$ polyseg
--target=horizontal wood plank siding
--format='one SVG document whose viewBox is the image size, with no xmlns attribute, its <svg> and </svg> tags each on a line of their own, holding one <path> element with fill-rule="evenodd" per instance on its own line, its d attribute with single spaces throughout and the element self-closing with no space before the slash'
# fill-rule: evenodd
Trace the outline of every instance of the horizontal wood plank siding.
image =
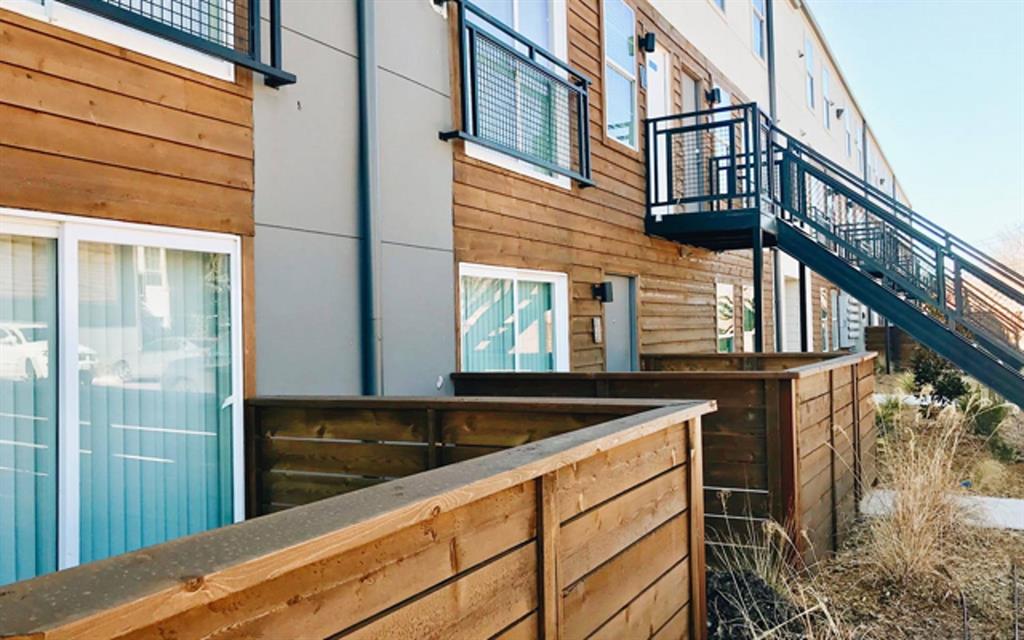
<svg viewBox="0 0 1024 640">
<path fill-rule="evenodd" d="M 238 68 L 236 83 L 218 80 L 50 25 L 0 8 L 0 123 L 0 160 L 0 206 L 249 235 L 253 233 L 253 129 L 251 73 Z"/>
<path fill-rule="evenodd" d="M 600 371 L 605 369 L 605 344 L 594 340 L 592 319 L 603 318 L 603 306 L 592 298 L 591 286 L 613 275 L 636 277 L 639 350 L 645 353 L 710 351 L 715 347 L 715 282 L 740 286 L 753 284 L 751 251 L 716 253 L 647 236 L 644 229 L 646 172 L 642 155 L 604 136 L 603 61 L 601 38 L 601 9 L 599 0 L 568 0 L 568 61 L 592 78 L 590 105 L 591 145 L 594 187 L 564 189 L 468 156 L 461 141 L 454 144 L 454 240 L 456 261 L 567 273 L 570 284 L 570 358 L 572 371 Z M 659 45 L 671 52 L 674 108 L 683 109 L 678 79 L 686 72 L 709 88 L 712 81 L 729 86 L 718 71 L 643 0 L 636 2 L 638 29 L 656 31 Z M 772 309 L 771 261 L 765 253 L 765 309 Z M 772 313 L 766 313 L 766 345 L 772 345 Z M 641 120 L 645 111 L 646 93 L 641 87 L 638 99 Z"/>
</svg>

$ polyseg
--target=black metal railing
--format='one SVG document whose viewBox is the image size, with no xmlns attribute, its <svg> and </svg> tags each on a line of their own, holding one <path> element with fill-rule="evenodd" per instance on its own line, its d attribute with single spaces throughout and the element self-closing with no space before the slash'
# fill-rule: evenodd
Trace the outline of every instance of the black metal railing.
<svg viewBox="0 0 1024 640">
<path fill-rule="evenodd" d="M 544 171 L 567 176 L 584 185 L 591 185 L 589 135 L 589 79 L 556 56 L 466 0 L 458 0 L 456 4 L 459 29 L 460 129 L 441 133 L 441 140 L 463 139 L 501 152 L 534 165 Z"/>
<path fill-rule="evenodd" d="M 798 230 L 841 259 L 874 278 L 900 298 L 933 315 L 938 314 L 952 328 L 965 329 L 999 358 L 1011 362 L 1024 362 L 1024 275 L 997 261 L 773 125 L 754 103 L 647 120 L 648 215 L 658 220 L 668 215 L 746 211 L 769 213 Z"/>
<path fill-rule="evenodd" d="M 269 63 L 262 62 L 260 0 L 61 0 L 70 5 L 168 40 L 256 71 L 264 75 L 267 85 L 276 87 L 296 82 L 295 76 L 282 69 L 280 0 L 270 0 L 270 42 Z"/>
<path fill-rule="evenodd" d="M 775 179 L 773 163 L 764 162 L 762 156 L 769 147 L 770 122 L 754 103 L 716 108 L 690 113 L 646 119 L 647 142 L 648 210 L 650 215 L 723 211 L 755 210 L 759 208 L 759 194 Z"/>
</svg>

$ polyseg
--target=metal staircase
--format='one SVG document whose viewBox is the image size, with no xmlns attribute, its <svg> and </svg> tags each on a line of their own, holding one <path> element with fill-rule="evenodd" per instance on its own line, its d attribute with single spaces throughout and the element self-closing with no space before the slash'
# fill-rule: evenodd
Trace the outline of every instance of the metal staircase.
<svg viewBox="0 0 1024 640">
<path fill-rule="evenodd" d="M 1021 407 L 1024 401 L 1024 277 L 919 214 L 771 124 L 755 103 L 649 120 L 647 124 L 648 200 L 647 232 L 688 244 L 724 249 L 775 245 L 874 309 L 980 381 Z"/>
</svg>

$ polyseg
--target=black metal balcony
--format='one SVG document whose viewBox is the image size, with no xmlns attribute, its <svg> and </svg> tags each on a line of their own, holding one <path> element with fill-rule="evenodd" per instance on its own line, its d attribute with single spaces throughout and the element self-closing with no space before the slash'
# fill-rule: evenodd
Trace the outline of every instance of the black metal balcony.
<svg viewBox="0 0 1024 640">
<path fill-rule="evenodd" d="M 67 4 L 168 40 L 256 71 L 264 75 L 266 84 L 275 87 L 296 82 L 296 76 L 281 69 L 281 39 L 280 0 L 270 0 L 270 41 L 269 64 L 262 61 L 260 21 L 260 0 L 62 0 Z"/>
<path fill-rule="evenodd" d="M 589 79 L 556 56 L 466 0 L 458 0 L 457 5 L 459 35 L 460 129 L 441 133 L 441 140 L 462 139 L 503 153 L 536 166 L 545 171 L 566 176 L 584 185 L 591 185 L 589 137 Z"/>
</svg>

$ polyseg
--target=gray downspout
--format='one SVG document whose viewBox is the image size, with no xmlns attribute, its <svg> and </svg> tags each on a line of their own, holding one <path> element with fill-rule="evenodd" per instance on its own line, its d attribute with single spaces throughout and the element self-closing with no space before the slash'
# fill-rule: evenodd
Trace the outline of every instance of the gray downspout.
<svg viewBox="0 0 1024 640">
<path fill-rule="evenodd" d="M 769 90 L 769 113 L 773 126 L 777 121 L 777 101 L 775 55 L 774 18 L 773 0 L 766 0 L 767 67 Z M 783 347 L 783 324 L 784 312 L 782 292 L 784 288 L 781 253 L 777 247 L 772 247 L 772 252 L 774 303 L 775 352 L 781 352 Z M 771 148 L 769 143 L 769 154 Z"/>
<path fill-rule="evenodd" d="M 367 395 L 381 395 L 381 344 L 380 262 L 379 183 L 377 103 L 377 75 L 374 0 L 357 0 L 357 15 L 359 66 L 359 195 L 358 212 L 359 234 L 359 282 L 362 394 Z"/>
</svg>

